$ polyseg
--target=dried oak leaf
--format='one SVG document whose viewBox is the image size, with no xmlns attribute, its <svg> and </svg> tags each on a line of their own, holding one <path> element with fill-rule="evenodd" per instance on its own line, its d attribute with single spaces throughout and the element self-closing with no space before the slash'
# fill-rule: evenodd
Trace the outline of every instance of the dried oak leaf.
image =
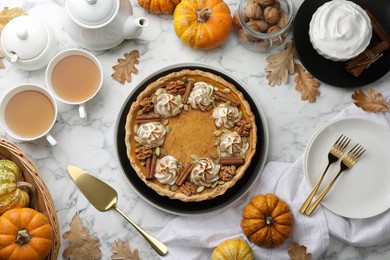
<svg viewBox="0 0 390 260">
<path fill-rule="evenodd" d="M 122 242 L 124 241 L 119 240 L 118 241 L 114 241 L 114 242 L 112 245 L 112 250 L 113 254 L 112 256 L 112 260 L 140 260 L 138 249 L 136 249 L 132 252 L 128 243 L 126 244 Z"/>
<path fill-rule="evenodd" d="M 311 254 L 306 252 L 307 248 L 304 246 L 296 242 L 293 242 L 289 250 L 288 251 L 288 255 L 289 255 L 291 260 L 310 260 L 311 258 Z"/>
<path fill-rule="evenodd" d="M 126 80 L 127 82 L 131 82 L 131 73 L 139 74 L 138 73 L 138 69 L 134 65 L 139 63 L 138 57 L 139 59 L 139 52 L 138 50 L 134 50 L 132 51 L 124 54 L 125 59 L 120 58 L 119 60 L 118 58 L 118 64 L 112 67 L 115 71 L 111 76 L 122 84 L 124 84 Z"/>
<path fill-rule="evenodd" d="M 266 66 L 265 71 L 268 72 L 267 78 L 269 86 L 280 85 L 281 83 L 285 84 L 288 82 L 288 78 L 289 74 L 294 74 L 294 64 L 293 60 L 294 56 L 293 52 L 294 52 L 293 42 L 288 42 L 285 47 L 284 50 L 279 53 L 268 56 L 266 60 L 270 63 Z"/>
<path fill-rule="evenodd" d="M 368 95 L 365 95 L 364 90 L 360 88 L 356 90 L 355 90 L 353 94 L 352 93 L 352 98 L 355 102 L 354 103 L 356 106 L 361 108 L 365 111 L 372 112 L 376 113 L 385 111 L 389 109 L 389 104 L 388 102 L 383 100 L 383 96 L 381 93 L 375 94 L 375 91 L 371 88 L 368 89 Z"/>
<path fill-rule="evenodd" d="M 297 83 L 296 87 L 295 88 L 296 90 L 301 91 L 301 100 L 307 100 L 311 103 L 315 102 L 316 101 L 316 97 L 320 95 L 320 91 L 318 89 L 320 82 L 317 80 L 308 72 L 299 64 L 295 64 L 295 70 L 297 74 L 296 75 L 293 82 Z"/>
<path fill-rule="evenodd" d="M 80 259 L 87 260 L 96 260 L 101 259 L 102 253 L 99 248 L 100 242 L 98 237 L 89 235 L 89 229 L 84 227 L 81 219 L 77 213 L 73 217 L 70 226 L 70 230 L 65 232 L 62 237 L 69 240 L 69 245 L 65 249 L 63 253 L 63 257 L 68 260 Z"/>
</svg>

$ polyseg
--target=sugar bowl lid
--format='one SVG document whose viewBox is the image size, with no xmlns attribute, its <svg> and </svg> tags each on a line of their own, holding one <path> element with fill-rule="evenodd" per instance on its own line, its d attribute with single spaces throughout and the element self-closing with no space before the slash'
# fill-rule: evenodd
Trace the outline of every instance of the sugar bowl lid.
<svg viewBox="0 0 390 260">
<path fill-rule="evenodd" d="M 77 23 L 82 26 L 91 27 L 97 27 L 102 26 L 110 22 L 116 15 L 119 9 L 119 0 L 68 0 L 66 3 L 69 16 Z"/>
<path fill-rule="evenodd" d="M 43 53 L 48 43 L 49 39 L 49 34 L 44 24 L 39 20 L 33 17 L 26 15 L 28 16 L 20 16 L 13 19 L 5 26 L 1 34 L 1 43 L 4 53 L 10 57 L 12 62 L 16 62 L 18 60 L 29 60 L 34 58 Z"/>
</svg>

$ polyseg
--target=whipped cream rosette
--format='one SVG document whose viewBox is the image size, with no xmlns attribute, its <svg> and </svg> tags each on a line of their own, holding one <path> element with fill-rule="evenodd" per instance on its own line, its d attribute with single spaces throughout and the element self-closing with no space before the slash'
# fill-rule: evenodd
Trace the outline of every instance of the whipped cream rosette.
<svg viewBox="0 0 390 260">
<path fill-rule="evenodd" d="M 165 92 L 161 92 L 157 97 L 154 103 L 154 111 L 159 114 L 163 117 L 166 118 L 178 115 L 182 110 L 183 106 L 182 100 L 180 95 L 175 96 L 171 94 Z"/>
<path fill-rule="evenodd" d="M 173 185 L 177 177 L 181 172 L 184 166 L 181 162 L 172 156 L 168 155 L 167 155 L 158 160 L 157 161 L 155 172 L 154 176 L 157 181 L 163 184 L 166 184 Z"/>
<path fill-rule="evenodd" d="M 213 91 L 214 93 L 214 88 L 210 85 L 204 82 L 195 82 L 194 87 L 189 95 L 187 103 L 190 104 L 193 109 L 199 109 L 202 111 L 206 111 L 209 106 L 212 102 L 214 98 Z"/>
<path fill-rule="evenodd" d="M 372 27 L 370 19 L 364 10 L 358 5 L 350 1 L 342 0 L 332 0 L 319 7 L 312 17 L 309 27 L 309 32 L 310 40 L 314 48 L 319 54 L 328 59 L 336 61 L 343 61 L 354 58 L 365 50 L 369 44 L 372 36 Z"/>
<path fill-rule="evenodd" d="M 245 152 L 245 150 L 241 136 L 238 133 L 234 132 L 229 132 L 231 133 L 224 134 L 221 138 L 219 146 L 220 152 L 221 150 L 221 155 L 225 156 L 230 157 L 238 156 Z"/>
<path fill-rule="evenodd" d="M 216 108 L 215 107 L 212 113 L 212 116 L 215 120 L 215 125 L 219 128 L 223 127 L 227 129 L 234 127 L 236 122 L 240 121 L 239 111 L 237 108 L 230 105 L 227 104 L 229 103 L 219 104 Z"/>
<path fill-rule="evenodd" d="M 192 170 L 191 173 L 190 178 L 192 182 L 199 186 L 210 187 L 219 179 L 219 165 L 215 165 L 213 161 L 207 158 L 204 158 L 199 160 L 199 161 Z"/>
<path fill-rule="evenodd" d="M 160 146 L 164 143 L 165 136 L 166 134 L 166 130 L 163 125 L 159 122 L 149 122 L 147 123 L 141 124 L 138 128 L 138 129 L 134 138 L 139 144 L 149 147 L 154 148 Z"/>
</svg>

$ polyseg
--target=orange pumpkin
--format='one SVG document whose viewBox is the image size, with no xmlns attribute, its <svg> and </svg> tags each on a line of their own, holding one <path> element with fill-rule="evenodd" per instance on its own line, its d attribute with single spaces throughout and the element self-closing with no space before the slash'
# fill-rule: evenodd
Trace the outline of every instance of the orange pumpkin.
<svg viewBox="0 0 390 260">
<path fill-rule="evenodd" d="M 174 14 L 174 28 L 177 35 L 185 44 L 191 47 L 205 50 L 213 48 L 223 43 L 230 33 L 232 26 L 232 17 L 228 5 L 222 0 L 182 0 L 176 7 Z"/>
<path fill-rule="evenodd" d="M 180 0 L 138 0 L 138 2 L 142 8 L 152 13 L 159 14 L 172 14 L 174 11 L 177 4 L 180 3 Z"/>
<path fill-rule="evenodd" d="M 52 246 L 52 236 L 51 227 L 46 216 L 41 213 L 30 208 L 17 208 L 6 211 L 0 218 L 0 259 L 4 259 L 11 260 L 15 259 L 20 260 L 42 260 L 46 258 L 50 251 Z"/>
<path fill-rule="evenodd" d="M 243 218 L 241 222 L 241 227 L 244 233 L 251 241 L 260 246 L 267 248 L 275 247 L 280 245 L 289 237 L 292 232 L 293 219 L 293 215 L 286 203 L 273 194 L 267 194 L 265 195 L 261 194 L 252 198 L 250 202 L 244 208 L 242 214 Z"/>
</svg>

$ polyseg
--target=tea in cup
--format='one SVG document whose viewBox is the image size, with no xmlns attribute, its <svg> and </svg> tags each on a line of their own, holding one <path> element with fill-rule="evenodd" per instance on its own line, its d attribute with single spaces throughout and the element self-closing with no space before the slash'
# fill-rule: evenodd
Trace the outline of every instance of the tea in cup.
<svg viewBox="0 0 390 260">
<path fill-rule="evenodd" d="M 101 88 L 103 80 L 103 75 L 102 68 L 97 58 L 89 52 L 78 49 L 70 49 L 61 52 L 54 57 L 50 62 L 46 70 L 46 81 L 50 92 L 60 101 L 67 104 L 79 105 L 79 113 L 81 118 L 86 118 L 86 112 L 85 103 L 94 97 Z"/>
<path fill-rule="evenodd" d="M 47 90 L 40 86 L 31 84 L 21 85 L 9 90 L 4 96 L 0 105 L 0 122 L 6 132 L 14 138 L 25 141 L 31 141 L 45 136 L 51 145 L 56 145 L 57 141 L 48 133 L 55 123 L 57 116 L 57 105 L 54 99 Z"/>
</svg>

